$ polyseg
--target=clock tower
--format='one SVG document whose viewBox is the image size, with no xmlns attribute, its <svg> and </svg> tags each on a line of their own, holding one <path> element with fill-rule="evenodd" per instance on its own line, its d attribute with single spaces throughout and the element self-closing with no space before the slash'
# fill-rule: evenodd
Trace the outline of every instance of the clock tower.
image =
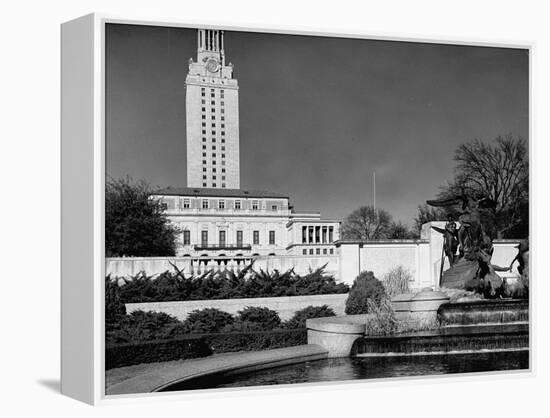
<svg viewBox="0 0 550 418">
<path fill-rule="evenodd" d="M 237 80 L 233 78 L 233 64 L 226 65 L 224 43 L 224 32 L 219 30 L 198 29 L 197 60 L 189 59 L 189 70 L 186 81 L 187 184 L 188 187 L 196 187 L 240 189 L 239 153 L 238 86 Z"/>
</svg>

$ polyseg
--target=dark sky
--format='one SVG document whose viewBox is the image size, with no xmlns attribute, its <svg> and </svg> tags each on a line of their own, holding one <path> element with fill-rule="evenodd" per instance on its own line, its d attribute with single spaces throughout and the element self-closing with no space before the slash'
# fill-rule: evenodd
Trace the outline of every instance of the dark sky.
<svg viewBox="0 0 550 418">
<path fill-rule="evenodd" d="M 234 64 L 240 90 L 241 187 L 288 193 L 296 210 L 321 211 L 323 217 L 341 219 L 361 205 L 373 204 L 372 172 L 376 171 L 376 204 L 411 226 L 418 205 L 437 194 L 439 185 L 452 178 L 453 152 L 459 144 L 478 138 L 487 141 L 506 134 L 528 138 L 528 54 L 527 50 L 253 33 L 225 31 L 226 60 Z M 116 178 L 128 175 L 156 186 L 186 186 L 185 81 L 189 58 L 196 58 L 196 30 L 187 29 L 108 24 L 106 34 L 106 123 L 107 174 Z"/>
</svg>

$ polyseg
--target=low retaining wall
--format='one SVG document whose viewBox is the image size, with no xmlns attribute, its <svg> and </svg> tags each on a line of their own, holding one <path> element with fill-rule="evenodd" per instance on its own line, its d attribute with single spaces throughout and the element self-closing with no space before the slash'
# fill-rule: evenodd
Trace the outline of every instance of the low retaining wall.
<svg viewBox="0 0 550 418">
<path fill-rule="evenodd" d="M 291 318 L 295 312 L 308 306 L 316 306 L 327 305 L 334 310 L 336 315 L 344 315 L 345 302 L 347 298 L 348 294 L 329 294 L 327 295 L 299 296 L 281 297 L 251 298 L 189 301 L 165 302 L 130 303 L 126 304 L 127 313 L 139 310 L 147 311 L 162 312 L 174 316 L 180 320 L 185 320 L 188 314 L 193 310 L 207 308 L 215 308 L 229 313 L 235 315 L 241 310 L 248 306 L 259 307 L 266 307 L 276 311 L 282 320 L 286 320 Z"/>
</svg>

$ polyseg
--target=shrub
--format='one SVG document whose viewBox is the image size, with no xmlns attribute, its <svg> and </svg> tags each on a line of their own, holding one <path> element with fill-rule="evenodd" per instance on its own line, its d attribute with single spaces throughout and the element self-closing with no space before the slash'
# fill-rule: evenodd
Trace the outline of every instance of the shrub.
<svg viewBox="0 0 550 418">
<path fill-rule="evenodd" d="M 307 344 L 307 331 L 304 327 L 297 329 L 289 329 L 265 331 L 247 332 L 236 332 L 202 335 L 209 348 L 215 353 L 242 351 L 255 351 L 293 346 Z"/>
<path fill-rule="evenodd" d="M 119 291 L 120 298 L 122 303 L 133 303 L 157 301 L 173 301 L 240 298 L 269 297 L 305 295 L 336 294 L 348 293 L 349 287 L 345 284 L 336 282 L 334 277 L 325 273 L 325 265 L 305 275 L 298 275 L 292 269 L 285 272 L 274 271 L 253 270 L 251 265 L 236 273 L 230 270 L 220 272 L 208 271 L 199 276 L 187 276 L 173 264 L 174 272 L 167 271 L 161 274 L 155 279 L 143 272 L 129 278 L 123 278 Z"/>
<path fill-rule="evenodd" d="M 144 363 L 159 362 L 183 359 L 188 359 L 207 356 L 213 353 L 219 353 L 241 351 L 255 351 L 307 344 L 307 331 L 304 327 L 296 329 L 278 329 L 267 331 L 228 332 L 199 334 L 187 334 L 174 339 L 166 340 L 141 341 L 119 344 L 106 344 L 106 369 L 114 368 Z"/>
<path fill-rule="evenodd" d="M 366 326 L 366 335 L 389 335 L 395 333 L 398 328 L 398 322 L 395 316 L 395 314 L 390 301 L 386 298 L 377 304 L 372 299 L 367 299 L 367 303 L 369 314 Z"/>
<path fill-rule="evenodd" d="M 305 308 L 295 312 L 292 318 L 285 323 L 285 327 L 291 329 L 302 328 L 306 328 L 306 320 L 313 318 L 326 317 L 335 316 L 334 311 L 327 305 L 320 306 L 309 306 Z"/>
<path fill-rule="evenodd" d="M 410 272 L 402 266 L 397 266 L 384 275 L 382 282 L 385 289 L 386 293 L 390 297 L 410 292 L 409 283 L 412 278 L 412 276 Z"/>
<path fill-rule="evenodd" d="M 172 338 L 183 335 L 185 331 L 181 322 L 177 319 L 165 313 L 137 311 L 135 311 L 130 314 L 123 317 L 118 324 L 107 327 L 106 332 L 106 344 L 120 343 L 141 342 L 146 341 Z"/>
<path fill-rule="evenodd" d="M 238 320 L 242 322 L 247 322 L 261 325 L 262 329 L 270 330 L 279 326 L 281 322 L 281 320 L 277 312 L 266 307 L 251 307 L 249 306 L 238 312 Z"/>
<path fill-rule="evenodd" d="M 206 333 L 219 332 L 227 326 L 233 324 L 234 318 L 231 314 L 214 308 L 206 308 L 204 309 L 192 311 L 182 325 L 186 331 L 190 333 Z"/>
<path fill-rule="evenodd" d="M 108 275 L 105 280 L 105 317 L 106 327 L 108 328 L 110 325 L 119 323 L 126 314 L 125 305 L 121 301 L 120 296 L 119 287 L 116 281 L 112 280 Z"/>
<path fill-rule="evenodd" d="M 369 305 L 367 301 L 369 298 L 375 305 L 379 305 L 382 300 L 386 296 L 383 284 L 376 278 L 372 272 L 368 271 L 366 272 L 361 272 L 355 280 L 349 293 L 349 295 L 346 301 L 345 313 L 349 315 L 354 314 L 362 314 L 369 313 Z"/>
<path fill-rule="evenodd" d="M 167 340 L 146 341 L 122 344 L 110 345 L 106 345 L 105 356 L 105 366 L 106 370 L 114 368 L 146 363 L 159 362 L 175 360 L 196 358 L 211 355 L 212 351 L 207 344 L 205 339 L 200 336 L 184 336 L 177 339 Z"/>
</svg>

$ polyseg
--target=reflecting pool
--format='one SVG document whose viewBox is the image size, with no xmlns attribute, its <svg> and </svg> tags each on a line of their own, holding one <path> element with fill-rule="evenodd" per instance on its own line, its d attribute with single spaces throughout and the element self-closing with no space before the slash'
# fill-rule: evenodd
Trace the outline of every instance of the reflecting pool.
<svg viewBox="0 0 550 418">
<path fill-rule="evenodd" d="M 164 391 L 216 388 L 224 388 L 282 384 L 339 381 L 395 377 L 402 377 L 426 375 L 433 375 L 525 369 L 529 369 L 529 350 L 517 350 L 515 351 L 462 353 L 458 354 L 372 357 L 355 357 L 320 360 L 241 374 L 226 375 L 214 375 L 170 386 Z"/>
</svg>

